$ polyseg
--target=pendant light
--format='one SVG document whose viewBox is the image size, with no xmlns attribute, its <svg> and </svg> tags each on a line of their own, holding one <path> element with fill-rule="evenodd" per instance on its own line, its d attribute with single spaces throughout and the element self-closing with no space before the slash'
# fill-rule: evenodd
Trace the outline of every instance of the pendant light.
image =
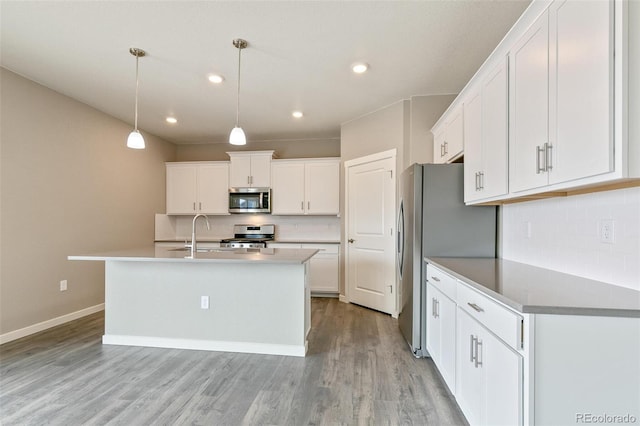
<svg viewBox="0 0 640 426">
<path fill-rule="evenodd" d="M 134 129 L 129 135 L 127 141 L 127 147 L 135 149 L 145 149 L 145 143 L 142 134 L 139 132 L 137 124 L 138 122 L 138 90 L 139 86 L 138 69 L 138 63 L 140 57 L 144 57 L 147 53 L 143 50 L 138 48 L 130 48 L 129 51 L 132 55 L 136 57 L 136 81 L 135 104 L 135 110 Z"/>
<path fill-rule="evenodd" d="M 237 104 L 236 125 L 232 130 L 229 137 L 229 143 L 233 145 L 246 145 L 246 137 L 244 132 L 239 125 L 239 116 L 240 94 L 240 80 L 241 58 L 241 51 L 248 46 L 247 41 L 242 39 L 233 39 L 233 45 L 237 48 L 239 53 L 238 58 L 238 77 L 237 100 Z"/>
</svg>

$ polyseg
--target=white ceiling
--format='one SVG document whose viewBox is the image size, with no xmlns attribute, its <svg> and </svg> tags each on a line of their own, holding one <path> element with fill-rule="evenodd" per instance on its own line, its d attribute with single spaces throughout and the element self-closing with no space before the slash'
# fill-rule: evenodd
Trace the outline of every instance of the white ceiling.
<svg viewBox="0 0 640 426">
<path fill-rule="evenodd" d="M 139 128 L 175 143 L 225 143 L 235 122 L 238 53 L 231 40 L 244 37 L 250 44 L 242 53 L 241 101 L 240 120 L 250 142 L 254 140 L 339 138 L 341 124 L 412 95 L 458 93 L 528 5 L 529 1 L 190 1 L 0 1 L 1 66 L 131 124 L 134 121 L 135 61 L 128 48 L 137 46 L 148 53 L 140 62 Z M 349 71 L 352 63 L 359 61 L 371 64 L 368 73 L 358 76 Z M 214 85 L 206 79 L 210 73 L 221 73 L 226 79 L 222 85 Z M 168 114 L 177 117 L 179 123 L 171 126 L 163 120 Z M 303 110 L 305 117 L 297 120 L 291 117 L 292 110 Z"/>
</svg>

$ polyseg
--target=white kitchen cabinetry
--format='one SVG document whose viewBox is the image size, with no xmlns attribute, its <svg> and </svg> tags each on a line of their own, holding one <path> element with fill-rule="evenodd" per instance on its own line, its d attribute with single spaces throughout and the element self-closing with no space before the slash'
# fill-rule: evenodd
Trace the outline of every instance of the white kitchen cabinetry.
<svg viewBox="0 0 640 426">
<path fill-rule="evenodd" d="M 513 46 L 510 52 L 510 155 L 509 184 L 512 192 L 524 191 L 611 172 L 613 168 L 613 82 L 613 47 L 614 25 L 613 2 L 600 1 L 588 2 L 565 0 L 556 0 L 538 19 Z"/>
<path fill-rule="evenodd" d="M 428 262 L 427 267 L 427 348 L 445 381 L 449 373 L 444 365 L 445 350 L 436 350 L 446 333 L 437 325 L 444 322 L 443 304 L 436 301 L 448 298 L 456 303 L 455 387 L 450 388 L 470 425 L 560 425 L 578 423 L 591 413 L 617 413 L 612 415 L 640 418 L 640 390 L 637 379 L 640 375 L 640 320 L 637 316 L 637 304 L 627 305 L 625 298 L 632 299 L 638 295 L 628 294 L 612 297 L 614 290 L 596 286 L 589 280 L 519 264 L 515 262 L 473 259 L 443 259 L 445 270 Z M 633 307 L 627 312 L 609 309 L 616 306 Z M 588 292 L 593 297 L 581 305 L 580 299 Z M 552 288 L 546 287 L 543 281 L 553 282 Z M 521 310 L 512 309 L 511 304 L 519 305 Z M 593 302 L 602 296 L 602 304 Z"/>
<path fill-rule="evenodd" d="M 200 213 L 207 214 L 228 214 L 228 182 L 229 166 L 228 162 L 179 162 L 177 163 L 166 163 L 166 213 L 172 215 L 196 214 Z"/>
<path fill-rule="evenodd" d="M 263 188 L 267 188 L 271 187 L 271 162 L 274 151 L 246 151 L 242 152 L 227 152 L 230 158 L 229 184 L 231 188 L 245 188 L 250 187 Z"/>
<path fill-rule="evenodd" d="M 277 215 L 337 215 L 339 211 L 339 180 L 340 160 L 336 158 L 300 160 L 276 160 L 272 162 L 272 214 Z"/>
<path fill-rule="evenodd" d="M 339 292 L 339 244 L 305 243 L 274 243 L 268 242 L 268 248 L 315 249 L 320 251 L 310 259 L 309 268 L 308 279 L 311 292 L 315 295 L 329 294 L 334 295 Z"/>
<path fill-rule="evenodd" d="M 449 111 L 447 111 L 434 127 L 432 131 L 434 135 L 434 142 L 433 163 L 447 163 L 458 158 L 462 155 L 464 146 L 463 109 L 461 105 Z"/>
<path fill-rule="evenodd" d="M 441 374 L 450 391 L 455 394 L 455 374 L 456 352 L 456 303 L 440 291 L 431 282 L 427 282 L 427 317 L 428 317 L 426 330 L 427 340 L 426 344 L 428 352 Z"/>
<path fill-rule="evenodd" d="M 508 194 L 508 129 L 507 125 L 508 115 L 508 62 L 505 56 L 499 62 L 484 79 L 478 83 L 478 87 L 471 92 L 464 104 L 464 169 L 465 181 L 464 186 L 465 202 L 469 204 Z"/>
<path fill-rule="evenodd" d="M 523 385 L 522 380 L 523 360 L 521 355 L 514 351 L 471 317 L 463 308 L 459 306 L 457 314 L 457 333 L 458 345 L 457 362 L 456 399 L 470 425 L 523 425 L 522 396 Z"/>
</svg>

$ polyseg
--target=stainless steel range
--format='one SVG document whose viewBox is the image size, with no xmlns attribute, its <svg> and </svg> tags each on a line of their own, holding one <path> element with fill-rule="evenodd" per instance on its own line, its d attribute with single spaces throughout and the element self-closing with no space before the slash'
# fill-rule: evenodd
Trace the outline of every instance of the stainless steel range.
<svg viewBox="0 0 640 426">
<path fill-rule="evenodd" d="M 275 225 L 271 224 L 267 225 L 248 225 L 234 225 L 234 236 L 233 238 L 221 240 L 220 247 L 243 248 L 265 248 L 267 245 L 267 241 L 271 241 L 274 239 L 275 231 Z"/>
</svg>

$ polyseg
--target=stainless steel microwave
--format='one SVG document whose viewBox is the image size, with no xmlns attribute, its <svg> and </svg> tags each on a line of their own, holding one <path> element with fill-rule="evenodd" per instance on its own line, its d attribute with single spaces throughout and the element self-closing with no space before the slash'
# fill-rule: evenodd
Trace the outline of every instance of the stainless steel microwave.
<svg viewBox="0 0 640 426">
<path fill-rule="evenodd" d="M 271 213 L 271 188 L 231 188 L 229 191 L 229 213 Z"/>
</svg>

